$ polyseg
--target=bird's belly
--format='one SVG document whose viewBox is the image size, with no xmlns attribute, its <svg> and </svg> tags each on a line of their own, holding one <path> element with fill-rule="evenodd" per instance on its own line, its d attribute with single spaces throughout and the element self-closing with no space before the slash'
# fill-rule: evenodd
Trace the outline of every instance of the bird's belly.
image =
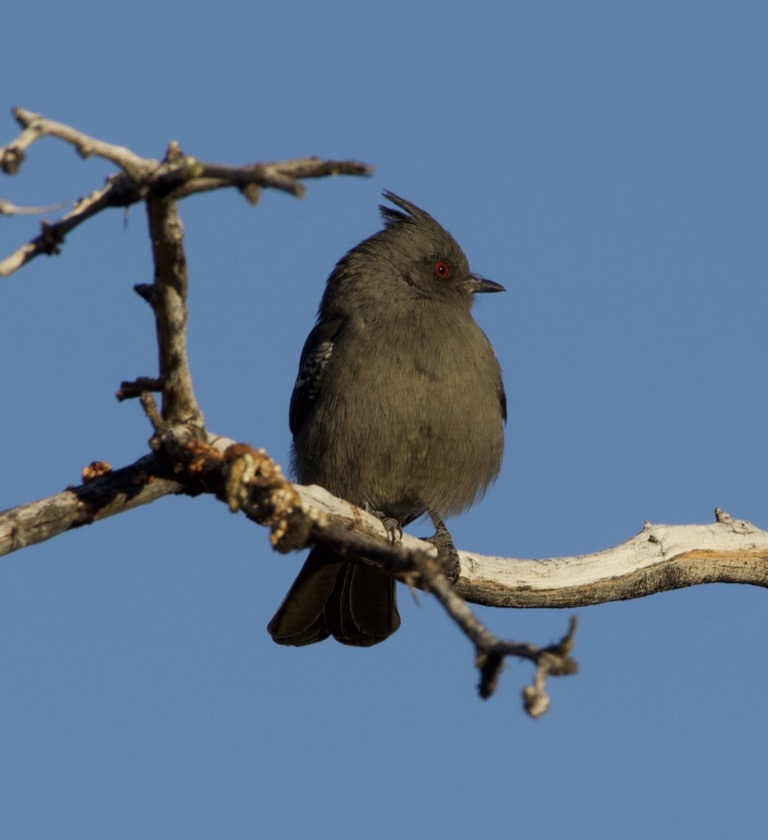
<svg viewBox="0 0 768 840">
<path fill-rule="evenodd" d="M 345 499 L 384 512 L 399 519 L 414 518 L 429 508 L 447 517 L 469 506 L 495 477 L 499 469 L 503 447 L 503 432 L 498 399 L 492 386 L 477 390 L 474 371 L 452 371 L 450 377 L 439 376 L 432 367 L 418 363 L 406 365 L 402 364 L 386 374 L 375 365 L 365 366 L 366 388 L 342 388 L 317 407 L 320 413 L 311 425 L 311 440 L 297 440 L 296 447 L 305 446 L 300 461 L 310 468 L 301 480 L 320 484 Z"/>
</svg>

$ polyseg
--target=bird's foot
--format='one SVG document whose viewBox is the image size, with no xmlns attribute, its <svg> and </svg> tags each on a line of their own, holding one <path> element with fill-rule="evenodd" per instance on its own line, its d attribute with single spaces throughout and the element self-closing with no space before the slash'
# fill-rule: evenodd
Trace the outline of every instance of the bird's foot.
<svg viewBox="0 0 768 840">
<path fill-rule="evenodd" d="M 451 583 L 455 584 L 460 575 L 460 562 L 458 553 L 454 545 L 451 535 L 442 519 L 436 514 L 430 511 L 430 516 L 437 532 L 431 537 L 425 540 L 436 547 L 438 552 L 438 560 L 442 571 Z"/>
<path fill-rule="evenodd" d="M 378 518 L 384 527 L 387 533 L 387 540 L 389 544 L 393 545 L 398 542 L 402 537 L 403 531 L 399 520 L 386 514 L 382 511 L 369 509 L 367 506 L 363 506 L 365 510 Z"/>
</svg>

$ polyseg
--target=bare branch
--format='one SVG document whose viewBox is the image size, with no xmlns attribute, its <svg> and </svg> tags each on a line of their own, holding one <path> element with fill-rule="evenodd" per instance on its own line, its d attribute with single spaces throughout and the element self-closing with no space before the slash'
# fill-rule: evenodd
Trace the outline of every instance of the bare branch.
<svg viewBox="0 0 768 840">
<path fill-rule="evenodd" d="M 13 114 L 23 131 L 16 139 L 0 150 L 0 165 L 7 174 L 15 174 L 24 160 L 26 149 L 39 139 L 46 136 L 55 137 L 71 144 L 83 158 L 98 156 L 108 160 L 120 167 L 133 180 L 141 181 L 149 170 L 157 168 L 159 162 L 141 158 L 125 147 L 114 145 L 91 137 L 65 124 L 47 119 L 38 114 L 17 107 L 13 109 Z"/>
<path fill-rule="evenodd" d="M 371 175 L 372 166 L 355 161 L 328 161 L 313 157 L 245 165 L 240 167 L 201 162 L 183 153 L 175 141 L 170 143 L 164 159 L 142 158 L 128 149 L 93 138 L 71 127 L 17 107 L 13 113 L 23 130 L 19 136 L 0 149 L 0 167 L 7 174 L 17 174 L 28 148 L 41 137 L 50 136 L 72 144 L 82 157 L 99 156 L 117 165 L 122 171 L 109 176 L 104 187 L 77 201 L 69 212 L 55 223 L 43 222 L 40 235 L 0 261 L 0 277 L 8 276 L 40 254 L 57 255 L 68 233 L 88 218 L 109 207 L 124 207 L 149 199 L 177 200 L 193 194 L 228 187 L 237 188 L 251 204 L 257 203 L 262 188 L 273 188 L 301 198 L 306 190 L 299 180 L 338 175 Z"/>
<path fill-rule="evenodd" d="M 150 299 L 155 316 L 159 356 L 159 377 L 163 387 L 163 417 L 171 423 L 184 423 L 203 428 L 203 416 L 195 398 L 188 364 L 186 342 L 188 276 L 183 246 L 183 229 L 176 202 L 165 199 L 151 199 L 146 202 L 155 269 L 155 281 Z"/>
<path fill-rule="evenodd" d="M 8 276 L 40 254 L 53 255 L 58 253 L 68 233 L 83 222 L 105 209 L 111 207 L 125 207 L 141 199 L 134 183 L 123 175 L 117 174 L 108 178 L 104 187 L 75 202 L 71 210 L 55 223 L 42 222 L 40 235 L 18 249 L 0 262 L 0 277 Z"/>
<path fill-rule="evenodd" d="M 507 606 L 548 606 L 569 607 L 640 597 L 665 589 L 715 582 L 737 582 L 768 586 L 768 533 L 717 509 L 717 521 L 709 525 L 646 526 L 642 532 L 616 548 L 580 557 L 537 560 L 491 557 L 460 551 L 461 573 L 455 586 L 449 583 L 437 562 L 435 547 L 404 533 L 399 545 L 392 546 L 379 519 L 317 486 L 301 487 L 286 481 L 279 467 L 261 451 L 212 435 L 205 441 L 177 438 L 188 433 L 188 427 L 170 428 L 147 395 L 145 401 L 156 432 L 153 447 L 157 452 L 124 469 L 107 473 L 100 464 L 87 470 L 98 477 L 74 489 L 0 514 L 0 555 L 173 493 L 212 493 L 230 506 L 271 529 L 271 543 L 280 551 L 289 551 L 322 541 L 353 559 L 373 563 L 406 582 L 432 592 L 473 644 L 483 698 L 493 693 L 506 656 L 528 660 L 535 665 L 534 681 L 523 690 L 525 709 L 534 717 L 547 710 L 546 677 L 576 673 L 577 667 L 571 656 L 576 622 L 558 643 L 545 648 L 495 637 L 474 615 L 465 602 Z"/>
<path fill-rule="evenodd" d="M 354 161 L 327 161 L 315 157 L 255 164 L 237 167 L 189 161 L 193 168 L 172 192 L 174 199 L 195 193 L 226 187 L 235 187 L 245 194 L 250 203 L 257 204 L 260 188 L 269 187 L 286 192 L 297 197 L 303 197 L 305 189 L 298 179 L 315 178 L 342 174 L 364 176 L 370 175 L 373 170 L 369 165 Z"/>
<path fill-rule="evenodd" d="M 718 520 L 707 525 L 649 525 L 619 546 L 592 554 L 535 560 L 484 555 L 459 549 L 461 572 L 454 589 L 470 603 L 499 607 L 548 607 L 569 608 L 642 597 L 662 591 L 710 583 L 739 583 L 768 587 L 768 532 L 748 522 L 732 518 L 718 509 Z M 288 506 L 349 534 L 376 538 L 384 545 L 387 534 L 378 518 L 316 486 L 294 485 L 282 478 L 278 485 L 280 494 L 295 500 Z M 124 470 L 139 470 L 143 475 L 174 476 L 173 484 L 145 499 L 139 494 L 132 494 L 131 504 L 122 506 L 109 487 L 103 486 L 103 494 L 110 499 L 109 511 L 96 519 L 154 500 L 167 493 L 200 492 L 199 476 L 190 482 L 181 471 L 173 474 L 154 456 L 147 456 Z M 230 439 L 209 434 L 208 444 L 214 446 L 205 483 L 209 490 L 226 499 L 223 453 L 236 444 Z M 292 550 L 288 521 L 274 512 L 280 508 L 272 504 L 272 513 L 259 521 L 273 529 L 273 542 L 279 550 Z M 9 511 L 0 514 L 0 556 L 29 543 L 12 544 L 7 531 Z M 399 547 L 435 556 L 435 547 L 404 533 Z M 57 499 L 57 495 L 13 509 L 16 512 Z M 67 528 L 59 528 L 43 533 L 35 542 L 51 538 Z M 89 486 L 89 494 L 96 494 L 100 486 Z M 273 464 L 274 475 L 282 475 L 278 466 Z M 82 486 L 64 492 L 78 494 Z"/>
<path fill-rule="evenodd" d="M 716 521 L 707 525 L 645 525 L 641 532 L 618 546 L 592 554 L 538 560 L 483 556 L 467 552 L 460 552 L 462 571 L 456 589 L 461 595 L 474 603 L 497 607 L 570 608 L 646 596 L 660 592 L 708 583 L 741 583 L 768 587 L 768 533 L 745 520 L 724 519 L 721 510 Z"/>
<path fill-rule="evenodd" d="M 184 492 L 184 485 L 171 479 L 159 476 L 159 462 L 153 454 L 140 459 L 130 466 L 119 470 L 104 472 L 99 477 L 51 496 L 0 513 L 0 556 L 49 539 L 64 532 L 155 501 L 165 495 Z M 91 466 L 84 469 L 85 476 L 91 474 Z"/>
</svg>

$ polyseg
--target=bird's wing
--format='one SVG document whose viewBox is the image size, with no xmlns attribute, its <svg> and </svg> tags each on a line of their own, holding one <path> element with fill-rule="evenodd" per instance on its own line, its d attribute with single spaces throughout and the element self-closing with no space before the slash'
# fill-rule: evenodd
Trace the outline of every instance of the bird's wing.
<svg viewBox="0 0 768 840">
<path fill-rule="evenodd" d="M 332 356 L 336 339 L 342 327 L 342 319 L 334 319 L 316 325 L 307 338 L 300 359 L 299 370 L 290 401 L 289 420 L 290 430 L 295 438 L 322 386 L 324 372 Z"/>
<path fill-rule="evenodd" d="M 502 419 L 505 424 L 507 420 L 507 401 L 504 387 L 503 382 L 499 379 L 498 390 Z"/>
</svg>

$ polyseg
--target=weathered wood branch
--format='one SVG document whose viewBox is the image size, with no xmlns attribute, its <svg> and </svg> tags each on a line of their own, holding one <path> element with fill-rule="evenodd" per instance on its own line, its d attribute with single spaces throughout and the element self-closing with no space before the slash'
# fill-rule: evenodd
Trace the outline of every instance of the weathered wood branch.
<svg viewBox="0 0 768 840">
<path fill-rule="evenodd" d="M 156 455 L 147 455 L 126 468 L 107 472 L 98 477 L 50 496 L 10 509 L 0 513 L 0 556 L 50 539 L 60 534 L 155 501 L 163 496 L 184 491 L 183 485 L 170 479 L 159 477 Z"/>
<path fill-rule="evenodd" d="M 538 716 L 548 710 L 547 677 L 576 673 L 577 665 L 571 657 L 576 621 L 559 642 L 546 648 L 495 637 L 468 608 L 467 603 L 504 607 L 572 607 L 641 597 L 668 589 L 718 582 L 768 586 L 768 532 L 717 509 L 715 522 L 708 525 L 645 525 L 642 531 L 617 547 L 587 555 L 536 560 L 484 556 L 473 552 L 459 551 L 461 570 L 455 585 L 449 584 L 437 563 L 433 546 L 404 533 L 399 545 L 391 546 L 381 520 L 316 486 L 304 487 L 291 484 L 265 453 L 223 438 L 177 443 L 155 410 L 157 454 L 141 458 L 132 466 L 113 472 L 103 465 L 91 465 L 92 480 L 48 498 L 0 513 L 0 555 L 175 493 L 213 493 L 234 511 L 242 509 L 252 519 L 271 528 L 271 542 L 277 550 L 288 551 L 322 540 L 349 556 L 375 564 L 409 584 L 432 592 L 475 647 L 481 697 L 491 696 L 507 655 L 531 661 L 535 666 L 533 682 L 523 689 L 523 703 L 529 715 Z"/>
<path fill-rule="evenodd" d="M 20 108 L 12 111 L 23 131 L 13 140 L 0 148 L 0 169 L 7 174 L 17 174 L 31 145 L 43 137 L 54 137 L 72 145 L 82 157 L 99 156 L 118 166 L 121 171 L 110 176 L 103 187 L 74 203 L 72 209 L 56 222 L 42 222 L 40 234 L 0 261 L 0 277 L 10 275 L 40 254 L 57 254 L 68 233 L 92 216 L 110 207 L 125 207 L 151 198 L 175 200 L 194 194 L 226 187 L 236 188 L 252 204 L 257 203 L 262 188 L 278 189 L 299 198 L 306 192 L 301 180 L 338 175 L 367 176 L 374 170 L 368 164 L 349 160 L 329 161 L 313 157 L 231 166 L 203 162 L 182 153 L 177 142 L 170 142 L 164 159 L 143 158 L 124 147 L 93 138 L 71 127 Z"/>
<path fill-rule="evenodd" d="M 468 602 L 495 607 L 534 608 L 570 608 L 643 597 L 663 591 L 710 583 L 737 583 L 768 587 L 768 532 L 746 521 L 735 519 L 718 509 L 714 523 L 698 525 L 645 524 L 641 531 L 618 546 L 590 554 L 540 559 L 487 556 L 468 550 L 458 550 L 462 569 L 454 590 Z M 192 478 L 180 473 L 174 476 L 157 456 L 149 455 L 130 466 L 43 499 L 0 513 L 0 555 L 53 537 L 62 532 L 146 504 L 172 493 L 201 493 L 200 470 Z M 292 485 L 284 479 L 277 485 L 282 493 L 296 491 L 299 511 L 311 519 L 386 544 L 387 533 L 378 518 L 316 486 Z M 205 476 L 208 489 L 224 498 L 225 462 L 214 459 Z M 277 510 L 282 508 L 272 503 L 273 516 L 261 520 L 277 534 L 277 547 L 294 547 L 279 530 L 282 526 Z M 435 556 L 435 547 L 405 533 L 400 544 L 403 549 Z M 235 442 L 211 435 L 209 440 L 221 454 Z"/>
<path fill-rule="evenodd" d="M 711 583 L 737 583 L 768 587 L 768 532 L 744 520 L 735 519 L 718 508 L 713 523 L 697 525 L 644 524 L 641 532 L 615 547 L 590 554 L 539 560 L 485 557 L 461 551 L 462 576 L 457 589 L 467 598 L 475 603 L 501 607 L 548 607 L 569 608 L 643 597 L 664 591 Z"/>
</svg>

